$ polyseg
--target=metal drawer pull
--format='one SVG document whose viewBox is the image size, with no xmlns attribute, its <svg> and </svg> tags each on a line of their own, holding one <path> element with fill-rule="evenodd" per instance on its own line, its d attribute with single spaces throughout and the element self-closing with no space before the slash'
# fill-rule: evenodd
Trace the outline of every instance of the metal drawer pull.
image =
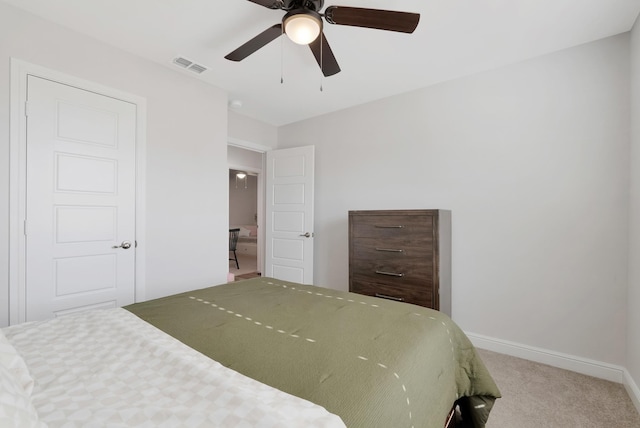
<svg viewBox="0 0 640 428">
<path fill-rule="evenodd" d="M 404 275 L 404 273 L 396 273 L 381 271 L 377 271 L 376 269 L 375 273 L 377 274 L 390 276 L 397 277 L 403 277 Z"/>
<path fill-rule="evenodd" d="M 405 299 L 403 298 L 399 298 L 376 293 L 375 296 L 381 298 L 387 299 L 400 302 L 404 302 Z"/>
<path fill-rule="evenodd" d="M 392 225 L 388 226 L 382 225 L 374 225 L 375 228 L 387 228 L 400 229 L 406 227 L 403 225 Z"/>
<path fill-rule="evenodd" d="M 376 251 L 387 252 L 403 253 L 405 251 L 402 249 L 395 249 L 379 248 L 375 248 Z"/>
</svg>

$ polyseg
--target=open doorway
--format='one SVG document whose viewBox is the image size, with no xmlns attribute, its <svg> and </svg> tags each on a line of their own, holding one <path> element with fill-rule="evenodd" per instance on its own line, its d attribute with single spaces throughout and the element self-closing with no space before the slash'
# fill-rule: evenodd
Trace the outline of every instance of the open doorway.
<svg viewBox="0 0 640 428">
<path fill-rule="evenodd" d="M 263 263 L 263 237 L 261 227 L 263 220 L 263 209 L 264 193 L 262 179 L 263 153 L 237 147 L 229 146 L 228 151 L 229 177 L 229 229 L 240 229 L 235 254 L 230 252 L 229 269 L 230 279 L 243 279 L 261 275 Z"/>
<path fill-rule="evenodd" d="M 229 229 L 240 229 L 237 241 L 235 255 L 230 253 L 230 258 L 235 259 L 229 261 L 229 272 L 233 273 L 236 277 L 259 272 L 258 265 L 258 205 L 257 201 L 258 189 L 258 174 L 249 172 L 243 170 L 229 169 Z"/>
</svg>

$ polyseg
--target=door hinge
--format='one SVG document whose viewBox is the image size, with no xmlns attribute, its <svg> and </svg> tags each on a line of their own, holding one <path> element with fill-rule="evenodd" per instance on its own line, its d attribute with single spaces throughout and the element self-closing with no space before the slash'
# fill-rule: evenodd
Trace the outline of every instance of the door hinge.
<svg viewBox="0 0 640 428">
<path fill-rule="evenodd" d="M 25 116 L 28 117 L 29 115 L 29 105 L 30 105 L 28 101 L 25 101 Z"/>
<path fill-rule="evenodd" d="M 27 222 L 25 219 L 23 222 L 23 233 L 26 237 L 27 233 Z"/>
</svg>

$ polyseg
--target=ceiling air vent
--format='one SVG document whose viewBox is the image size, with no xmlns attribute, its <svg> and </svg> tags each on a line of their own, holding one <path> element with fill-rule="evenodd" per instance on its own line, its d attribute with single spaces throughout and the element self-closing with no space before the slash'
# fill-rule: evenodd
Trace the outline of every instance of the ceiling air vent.
<svg viewBox="0 0 640 428">
<path fill-rule="evenodd" d="M 174 58 L 173 63 L 177 65 L 182 68 L 187 69 L 195 73 L 200 74 L 207 70 L 207 67 L 201 65 L 194 62 L 183 57 Z"/>
<path fill-rule="evenodd" d="M 188 67 L 188 69 L 199 74 L 200 74 L 208 69 L 202 65 L 196 64 L 195 63 Z"/>
</svg>

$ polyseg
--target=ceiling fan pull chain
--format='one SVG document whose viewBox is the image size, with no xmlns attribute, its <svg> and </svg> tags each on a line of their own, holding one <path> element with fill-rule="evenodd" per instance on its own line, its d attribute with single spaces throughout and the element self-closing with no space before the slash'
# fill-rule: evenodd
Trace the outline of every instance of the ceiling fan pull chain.
<svg viewBox="0 0 640 428">
<path fill-rule="evenodd" d="M 283 84 L 284 82 L 283 74 L 284 74 L 284 26 L 282 26 L 281 35 L 281 78 L 280 83 Z"/>
<path fill-rule="evenodd" d="M 321 29 L 320 36 L 320 61 L 321 75 L 320 88 L 320 92 L 323 92 L 323 84 L 324 70 L 323 65 L 324 67 L 323 56 L 323 32 Z"/>
</svg>

